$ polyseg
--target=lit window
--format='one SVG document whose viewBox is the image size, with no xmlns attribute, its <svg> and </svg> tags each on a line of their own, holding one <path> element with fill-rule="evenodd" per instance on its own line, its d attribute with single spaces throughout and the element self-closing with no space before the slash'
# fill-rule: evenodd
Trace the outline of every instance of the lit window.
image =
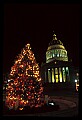
<svg viewBox="0 0 82 120">
<path fill-rule="evenodd" d="M 55 56 L 53 52 L 53 58 Z"/>
<path fill-rule="evenodd" d="M 48 70 L 50 70 L 49 68 Z"/>
<path fill-rule="evenodd" d="M 59 54 L 57 54 L 57 57 L 59 57 Z"/>
<path fill-rule="evenodd" d="M 64 67 L 62 69 L 64 72 Z"/>
<path fill-rule="evenodd" d="M 66 71 L 68 71 L 68 67 L 66 67 Z"/>
</svg>

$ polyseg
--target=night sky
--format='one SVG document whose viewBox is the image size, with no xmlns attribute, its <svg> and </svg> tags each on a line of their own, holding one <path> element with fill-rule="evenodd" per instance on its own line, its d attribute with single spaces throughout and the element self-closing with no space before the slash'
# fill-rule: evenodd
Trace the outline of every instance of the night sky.
<svg viewBox="0 0 82 120">
<path fill-rule="evenodd" d="M 3 73 L 10 72 L 10 70 L 12 66 L 14 63 L 14 59 L 15 59 L 17 55 L 21 53 L 21 49 L 24 48 L 27 43 L 30 43 L 31 47 L 36 59 L 37 63 L 39 63 L 39 67 L 42 64 L 40 63 L 45 62 L 46 55 L 46 51 L 48 47 L 49 42 L 52 40 L 53 36 L 53 30 L 54 30 L 57 37 L 59 39 L 63 42 L 63 44 L 68 52 L 68 56 L 69 60 L 72 59 L 73 63 L 74 66 L 78 67 L 79 65 L 79 41 L 80 23 L 80 5 L 78 4 L 5 4 L 4 9 L 4 32 L 3 51 Z"/>
</svg>

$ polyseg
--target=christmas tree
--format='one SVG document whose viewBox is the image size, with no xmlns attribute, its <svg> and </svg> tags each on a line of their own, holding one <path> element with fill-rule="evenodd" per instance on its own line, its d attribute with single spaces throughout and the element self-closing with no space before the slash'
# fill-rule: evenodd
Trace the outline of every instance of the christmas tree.
<svg viewBox="0 0 82 120">
<path fill-rule="evenodd" d="M 20 53 L 17 57 L 17 61 L 16 59 L 15 62 L 13 66 L 12 65 L 11 70 L 9 76 L 8 85 L 6 89 L 6 106 L 10 109 L 17 109 L 21 110 L 25 108 L 25 106 L 34 107 L 40 107 L 45 103 L 42 101 L 43 95 L 43 89 L 42 82 L 39 72 L 39 66 L 36 61 L 33 53 L 31 49 L 30 44 L 27 44 L 21 51 L 21 55 Z"/>
</svg>

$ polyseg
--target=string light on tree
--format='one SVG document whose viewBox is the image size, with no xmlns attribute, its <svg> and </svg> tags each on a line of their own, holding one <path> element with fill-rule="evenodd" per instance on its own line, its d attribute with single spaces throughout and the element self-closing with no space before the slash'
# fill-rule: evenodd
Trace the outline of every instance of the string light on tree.
<svg viewBox="0 0 82 120">
<path fill-rule="evenodd" d="M 9 75 L 9 79 L 8 86 L 6 90 L 6 105 L 7 105 L 9 109 L 13 109 L 17 110 L 15 109 L 23 110 L 24 106 L 37 107 L 41 107 L 43 105 L 43 101 L 41 101 L 41 100 L 43 96 L 43 89 L 42 82 L 39 71 L 39 66 L 36 61 L 33 53 L 31 49 L 30 44 L 28 44 L 21 50 L 21 54 L 18 55 L 16 60 L 14 64 L 11 68 L 10 74 Z"/>
</svg>

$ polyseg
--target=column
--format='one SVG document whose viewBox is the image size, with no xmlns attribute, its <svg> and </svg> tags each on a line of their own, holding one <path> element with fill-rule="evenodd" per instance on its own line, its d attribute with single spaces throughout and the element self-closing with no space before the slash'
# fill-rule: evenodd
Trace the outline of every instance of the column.
<svg viewBox="0 0 82 120">
<path fill-rule="evenodd" d="M 61 83 L 62 81 L 62 71 L 60 67 L 59 69 L 59 77 Z"/>
<path fill-rule="evenodd" d="M 60 82 L 59 72 L 59 68 L 57 68 L 58 72 L 58 82 Z"/>
<path fill-rule="evenodd" d="M 66 82 L 66 74 L 65 67 L 62 68 L 63 72 L 63 81 Z"/>
<path fill-rule="evenodd" d="M 58 82 L 58 70 L 59 69 L 55 68 L 55 78 L 57 84 Z"/>
<path fill-rule="evenodd" d="M 54 68 L 52 68 L 52 83 L 54 83 Z"/>
<path fill-rule="evenodd" d="M 69 68 L 67 66 L 66 69 L 67 81 L 71 80 L 69 78 Z"/>
<path fill-rule="evenodd" d="M 66 81 L 67 83 L 67 75 L 66 66 L 65 69 Z"/>
<path fill-rule="evenodd" d="M 51 83 L 51 69 L 49 67 L 48 72 L 48 82 Z"/>
<path fill-rule="evenodd" d="M 64 82 L 63 75 L 63 68 L 61 66 L 62 78 L 62 82 Z"/>
<path fill-rule="evenodd" d="M 56 83 L 55 71 L 55 67 L 54 70 L 54 82 Z"/>
<path fill-rule="evenodd" d="M 51 77 L 51 84 L 52 82 L 52 68 L 50 69 Z"/>
</svg>

